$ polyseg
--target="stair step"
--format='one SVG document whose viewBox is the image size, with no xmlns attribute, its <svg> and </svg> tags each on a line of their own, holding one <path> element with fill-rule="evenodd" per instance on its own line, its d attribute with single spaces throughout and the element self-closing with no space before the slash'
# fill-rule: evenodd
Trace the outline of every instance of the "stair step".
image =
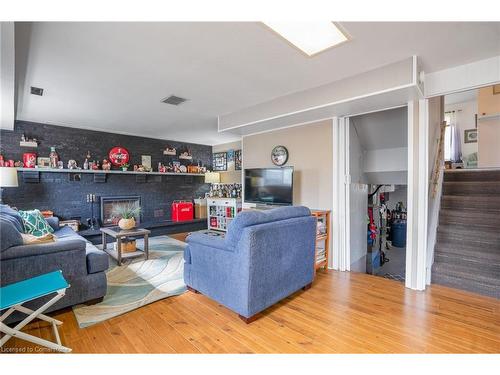
<svg viewBox="0 0 500 375">
<path fill-rule="evenodd" d="M 437 242 L 435 248 L 435 254 L 442 253 L 446 253 L 456 257 L 475 258 L 484 261 L 488 261 L 496 263 L 500 263 L 500 242 L 491 241 L 490 243 L 471 240 L 467 239 L 463 240 L 451 237 L 449 235 L 438 232 Z"/>
<path fill-rule="evenodd" d="M 497 211 L 500 216 L 500 196 L 476 195 L 443 195 L 441 202 L 441 207 L 447 209 L 458 209 L 466 211 L 471 210 Z"/>
<path fill-rule="evenodd" d="M 464 282 L 475 282 L 498 286 L 496 287 L 500 288 L 500 278 L 498 273 L 485 272 L 478 273 L 475 268 L 471 268 L 465 265 L 452 264 L 439 262 L 435 261 L 432 267 L 432 275 L 441 275 L 454 277 L 461 278 Z"/>
<path fill-rule="evenodd" d="M 461 277 L 457 277 L 445 275 L 437 274 L 433 272 L 432 275 L 432 284 L 443 285 L 449 287 L 483 295 L 499 299 L 500 297 L 500 289 L 498 286 L 487 283 L 482 282 L 478 282 L 472 281 L 473 282 L 464 281 Z"/>
<path fill-rule="evenodd" d="M 463 210 L 441 209 L 439 216 L 439 224 L 446 225 L 458 224 L 470 226 L 473 228 L 483 228 L 500 229 L 500 213 L 487 211 L 475 210 L 469 210 L 465 211 Z"/>
<path fill-rule="evenodd" d="M 443 184 L 443 195 L 485 195 L 498 196 L 500 193 L 500 185 L 499 181 L 455 181 L 451 182 L 445 181 Z"/>
<path fill-rule="evenodd" d="M 448 225 L 446 224 L 439 224 L 438 229 L 438 234 L 440 233 L 445 234 L 451 238 L 458 239 L 462 241 L 470 240 L 475 241 L 482 243 L 489 244 L 498 244 L 500 241 L 500 231 L 496 228 L 488 228 L 490 227 L 482 228 L 481 227 L 475 228 L 467 225 L 455 224 Z"/>
<path fill-rule="evenodd" d="M 500 253 L 490 259 L 483 258 L 480 256 L 475 256 L 473 255 L 469 256 L 461 254 L 459 255 L 450 252 L 442 251 L 440 249 L 436 249 L 434 256 L 434 263 L 441 264 L 453 265 L 466 268 L 470 273 L 486 275 L 493 277 L 500 275 Z"/>
<path fill-rule="evenodd" d="M 459 181 L 500 181 L 500 170 L 456 170 L 452 171 L 445 171 L 444 176 L 444 182 Z"/>
</svg>

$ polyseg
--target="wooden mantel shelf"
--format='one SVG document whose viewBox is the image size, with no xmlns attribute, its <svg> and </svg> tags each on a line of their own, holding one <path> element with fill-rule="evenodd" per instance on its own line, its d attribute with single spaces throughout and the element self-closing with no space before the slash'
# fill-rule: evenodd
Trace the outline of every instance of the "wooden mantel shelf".
<svg viewBox="0 0 500 375">
<path fill-rule="evenodd" d="M 205 175 L 202 173 L 181 173 L 167 172 L 163 173 L 159 172 L 148 172 L 130 171 L 110 170 L 112 171 L 96 170 L 72 169 L 64 169 L 42 168 L 16 168 L 20 172 L 24 172 L 61 173 L 77 173 L 106 174 L 124 174 L 147 175 L 157 175 L 180 176 L 196 176 L 200 177 Z"/>
</svg>

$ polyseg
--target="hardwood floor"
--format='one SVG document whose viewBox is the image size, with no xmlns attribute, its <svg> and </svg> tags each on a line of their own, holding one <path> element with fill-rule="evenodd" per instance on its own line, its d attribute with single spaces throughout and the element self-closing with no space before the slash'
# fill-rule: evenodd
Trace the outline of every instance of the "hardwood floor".
<svg viewBox="0 0 500 375">
<path fill-rule="evenodd" d="M 319 271 L 310 290 L 298 292 L 265 311 L 256 322 L 246 325 L 236 314 L 201 294 L 188 293 L 156 302 L 126 314 L 84 329 L 79 329 L 71 309 L 51 314 L 65 323 L 60 330 L 63 344 L 72 348 L 74 353 L 450 353 L 500 353 L 500 301 L 494 299 L 435 285 L 424 292 L 411 291 L 398 282 L 364 274 Z M 47 338 L 51 338 L 51 328 L 44 322 L 34 322 L 23 330 Z M 38 348 L 21 340 L 11 339 L 2 352 L 8 352 L 17 348 L 29 348 L 20 351 L 36 352 Z"/>
</svg>

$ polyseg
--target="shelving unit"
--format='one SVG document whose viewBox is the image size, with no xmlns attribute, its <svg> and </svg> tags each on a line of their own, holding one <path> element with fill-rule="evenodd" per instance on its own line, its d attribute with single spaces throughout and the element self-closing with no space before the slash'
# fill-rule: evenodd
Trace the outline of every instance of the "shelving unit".
<svg viewBox="0 0 500 375">
<path fill-rule="evenodd" d="M 207 198 L 207 225 L 209 230 L 216 230 L 226 232 L 228 226 L 230 222 L 236 215 L 236 214 L 242 210 L 242 200 L 239 198 Z"/>
<path fill-rule="evenodd" d="M 73 169 L 64 169 L 42 168 L 17 168 L 18 171 L 23 172 L 40 172 L 44 173 L 48 172 L 53 173 L 76 173 L 78 174 L 83 173 L 106 174 L 124 174 L 147 175 L 165 175 L 188 176 L 204 176 L 204 173 L 186 173 L 164 172 L 166 173 L 158 172 L 150 172 L 128 171 L 112 170 L 108 171 L 102 170 L 95 170 Z"/>
<path fill-rule="evenodd" d="M 316 245 L 316 253 L 315 271 L 320 268 L 327 269 L 328 265 L 328 254 L 330 239 L 330 210 L 312 210 L 311 212 L 312 216 L 315 216 L 317 220 Z"/>
</svg>

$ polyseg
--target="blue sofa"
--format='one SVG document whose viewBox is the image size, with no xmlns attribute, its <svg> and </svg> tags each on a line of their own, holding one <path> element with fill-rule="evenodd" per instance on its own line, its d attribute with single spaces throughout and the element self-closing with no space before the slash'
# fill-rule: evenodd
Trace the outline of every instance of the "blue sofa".
<svg viewBox="0 0 500 375">
<path fill-rule="evenodd" d="M 185 259 L 184 280 L 190 290 L 200 292 L 236 312 L 247 323 L 255 319 L 257 314 L 300 289 L 309 287 L 314 277 L 316 219 L 312 217 L 309 209 L 305 207 L 285 207 L 264 211 L 246 211 L 239 213 L 229 225 L 226 236 L 222 238 L 199 232 L 191 234 L 187 239 L 187 245 L 184 255 Z"/>
<path fill-rule="evenodd" d="M 21 217 L 17 212 L 6 205 L 0 205 L 0 285 L 2 286 L 60 269 L 71 286 L 67 291 L 65 297 L 52 306 L 48 311 L 52 311 L 77 304 L 98 301 L 107 293 L 107 281 L 105 273 L 109 266 L 109 258 L 107 254 L 100 250 L 68 227 L 59 228 L 59 220 L 55 217 L 46 219 L 54 230 L 54 234 L 58 239 L 54 242 L 39 244 L 24 245 L 21 235 L 24 229 Z M 26 306 L 30 308 L 42 306 L 40 305 L 50 298 L 41 298 Z M 18 320 L 20 316 L 13 315 L 7 322 Z"/>
</svg>

